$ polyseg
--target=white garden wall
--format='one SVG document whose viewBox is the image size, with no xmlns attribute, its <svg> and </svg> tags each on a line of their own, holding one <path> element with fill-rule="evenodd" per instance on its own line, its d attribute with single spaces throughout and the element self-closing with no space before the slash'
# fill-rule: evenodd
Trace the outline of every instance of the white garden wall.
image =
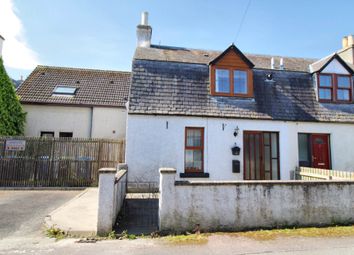
<svg viewBox="0 0 354 255">
<path fill-rule="evenodd" d="M 99 170 L 99 183 L 98 206 L 97 231 L 98 235 L 105 235 L 110 232 L 111 232 L 113 227 L 116 222 L 117 217 L 123 205 L 126 193 L 126 178 L 127 166 L 124 164 L 119 164 L 118 169 L 112 168 L 103 168 Z"/>
<path fill-rule="evenodd" d="M 280 162 L 280 174 L 282 181 L 291 179 L 291 173 L 298 164 L 298 133 L 330 133 L 331 160 L 333 169 L 349 171 L 354 169 L 354 152 L 347 148 L 352 148 L 354 143 L 354 125 L 348 124 L 315 123 L 234 119 L 208 118 L 193 117 L 133 115 L 129 114 L 127 125 L 127 136 L 126 161 L 129 166 L 128 179 L 129 183 L 128 187 L 130 191 L 148 189 L 158 187 L 159 177 L 158 168 L 165 166 L 170 166 L 176 168 L 178 173 L 184 172 L 184 137 L 185 127 L 205 127 L 204 171 L 210 174 L 210 180 L 243 180 L 243 131 L 247 130 L 272 131 L 279 132 Z M 241 166 L 241 174 L 232 173 L 232 159 L 240 160 Z M 242 148 L 239 156 L 233 156 L 230 149 L 235 143 Z M 238 125 L 240 134 L 235 138 L 233 134 L 234 130 Z"/>
<path fill-rule="evenodd" d="M 159 218 L 159 230 L 176 232 L 183 231 L 191 231 L 199 225 L 200 229 L 206 231 L 233 230 L 241 230 L 259 228 L 268 228 L 298 226 L 319 226 L 337 224 L 348 224 L 354 222 L 354 182 L 328 181 L 229 181 L 176 181 L 176 169 L 160 169 L 161 174 L 160 183 Z"/>
<path fill-rule="evenodd" d="M 36 105 L 24 104 L 23 107 L 25 112 L 27 112 L 25 130 L 25 136 L 40 136 L 41 131 L 46 131 L 55 132 L 55 137 L 59 137 L 59 132 L 73 132 L 73 137 L 86 138 L 91 138 L 124 139 L 126 131 L 126 110 L 121 108 L 105 107 L 82 107 L 64 106 L 42 105 Z"/>
</svg>

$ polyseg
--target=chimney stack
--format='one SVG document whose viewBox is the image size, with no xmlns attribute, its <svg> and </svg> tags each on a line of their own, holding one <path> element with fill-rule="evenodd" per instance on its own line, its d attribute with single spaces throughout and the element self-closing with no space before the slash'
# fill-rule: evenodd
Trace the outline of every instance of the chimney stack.
<svg viewBox="0 0 354 255">
<path fill-rule="evenodd" d="M 151 43 L 152 29 L 150 25 L 149 27 L 148 20 L 148 12 L 142 12 L 141 17 L 141 25 L 140 23 L 137 27 L 137 47 L 150 47 Z"/>
<path fill-rule="evenodd" d="M 0 57 L 2 57 L 2 53 L 3 43 L 5 39 L 0 35 Z"/>
<path fill-rule="evenodd" d="M 354 63 L 354 36 L 352 35 L 347 35 L 349 36 L 344 36 L 342 39 L 342 49 L 337 52 L 340 57 L 345 61 L 348 62 L 353 65 Z"/>
</svg>

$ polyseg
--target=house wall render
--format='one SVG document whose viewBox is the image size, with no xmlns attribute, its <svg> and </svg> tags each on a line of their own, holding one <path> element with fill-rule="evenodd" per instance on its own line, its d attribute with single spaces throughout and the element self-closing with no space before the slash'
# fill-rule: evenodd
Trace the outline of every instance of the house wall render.
<svg viewBox="0 0 354 255">
<path fill-rule="evenodd" d="M 184 157 L 185 127 L 204 127 L 205 144 L 204 153 L 204 171 L 210 174 L 210 180 L 243 180 L 243 131 L 268 131 L 279 132 L 280 170 L 280 180 L 288 180 L 292 178 L 292 172 L 298 164 L 298 133 L 321 133 L 330 134 L 331 168 L 346 171 L 353 170 L 354 162 L 352 151 L 348 150 L 354 143 L 354 137 L 345 135 L 352 132 L 353 124 L 298 122 L 263 120 L 231 119 L 169 116 L 137 115 L 128 114 L 128 123 L 126 157 L 126 161 L 129 166 L 128 179 L 128 187 L 129 191 L 150 189 L 158 187 L 159 177 L 158 168 L 165 166 L 170 166 L 177 169 L 178 174 L 184 172 Z M 240 160 L 241 173 L 232 173 L 232 163 L 233 159 Z M 239 156 L 232 155 L 231 148 L 235 143 L 242 149 Z M 234 129 L 239 126 L 239 133 L 237 137 L 233 136 Z"/>
<path fill-rule="evenodd" d="M 176 181 L 176 169 L 160 169 L 161 176 L 160 181 L 159 222 L 160 230 L 185 231 L 191 231 L 198 223 L 201 229 L 210 231 L 227 230 L 235 230 L 297 226 L 318 226 L 336 224 L 346 224 L 354 222 L 354 182 L 350 181 L 274 181 L 250 181 L 246 182 L 230 181 L 225 182 L 219 181 Z"/>
<path fill-rule="evenodd" d="M 73 137 L 86 138 L 91 138 L 124 139 L 126 130 L 126 110 L 121 108 L 105 107 L 86 107 L 64 106 L 42 105 L 23 104 L 24 111 L 27 112 L 25 131 L 25 136 L 40 136 L 41 131 L 50 131 L 55 132 L 55 137 L 59 137 L 59 132 L 73 132 Z"/>
</svg>

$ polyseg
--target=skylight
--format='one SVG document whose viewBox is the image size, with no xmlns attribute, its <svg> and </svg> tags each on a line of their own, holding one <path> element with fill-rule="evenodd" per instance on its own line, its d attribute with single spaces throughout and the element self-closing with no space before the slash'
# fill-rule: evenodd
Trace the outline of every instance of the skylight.
<svg viewBox="0 0 354 255">
<path fill-rule="evenodd" d="M 66 86 L 56 86 L 53 92 L 53 95 L 66 95 L 71 96 L 75 95 L 75 93 L 77 89 L 78 88 Z"/>
</svg>

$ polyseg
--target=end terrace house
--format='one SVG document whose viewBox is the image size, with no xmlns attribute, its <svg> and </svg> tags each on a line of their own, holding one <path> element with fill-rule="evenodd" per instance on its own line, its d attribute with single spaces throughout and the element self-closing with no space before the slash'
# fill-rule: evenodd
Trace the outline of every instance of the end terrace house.
<svg viewBox="0 0 354 255">
<path fill-rule="evenodd" d="M 341 49 L 319 60 L 315 59 L 260 55 L 243 53 L 236 45 L 231 45 L 222 52 L 151 44 L 151 27 L 144 20 L 137 28 L 138 43 L 132 65 L 132 81 L 129 99 L 126 161 L 129 167 L 128 177 L 130 189 L 157 188 L 159 180 L 158 168 L 163 167 L 176 167 L 180 179 L 191 178 L 207 178 L 213 180 L 286 180 L 292 178 L 294 169 L 298 166 L 307 166 L 326 169 L 354 170 L 354 115 L 353 92 L 354 49 L 353 36 L 344 37 Z"/>
<path fill-rule="evenodd" d="M 67 137 L 90 138 L 124 139 L 126 131 L 126 105 L 131 77 L 129 72 L 75 68 L 44 66 L 37 66 L 27 79 L 25 80 L 17 90 L 18 95 L 25 112 L 27 112 L 25 130 L 25 136 L 32 136 Z"/>
</svg>

